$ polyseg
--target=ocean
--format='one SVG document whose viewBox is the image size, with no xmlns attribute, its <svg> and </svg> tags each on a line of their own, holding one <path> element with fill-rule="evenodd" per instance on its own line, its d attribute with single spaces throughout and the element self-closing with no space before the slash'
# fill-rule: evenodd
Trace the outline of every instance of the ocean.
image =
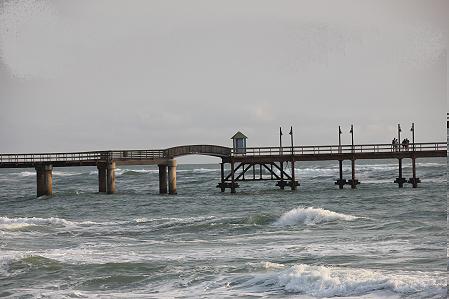
<svg viewBox="0 0 449 299">
<path fill-rule="evenodd" d="M 117 170 L 117 193 L 112 195 L 98 194 L 96 167 L 54 168 L 53 186 L 54 196 L 35 199 L 35 174 L 33 169 L 0 169 L 0 297 L 11 298 L 320 298 L 336 297 L 351 298 L 446 298 L 447 289 L 447 204 L 446 159 L 417 159 L 417 175 L 423 181 L 416 190 L 407 185 L 401 190 L 393 182 L 397 175 L 397 160 L 357 161 L 357 178 L 362 182 L 356 190 L 340 190 L 333 184 L 338 175 L 338 162 L 297 162 L 296 172 L 301 184 L 297 191 L 279 190 L 272 181 L 241 183 L 236 194 L 222 193 L 216 188 L 220 175 L 219 164 L 195 165 L 177 165 L 178 196 L 158 195 L 158 168 L 151 166 L 120 166 Z M 410 160 L 404 160 L 404 177 L 411 177 Z M 350 178 L 350 163 L 344 162 L 345 178 Z"/>
</svg>

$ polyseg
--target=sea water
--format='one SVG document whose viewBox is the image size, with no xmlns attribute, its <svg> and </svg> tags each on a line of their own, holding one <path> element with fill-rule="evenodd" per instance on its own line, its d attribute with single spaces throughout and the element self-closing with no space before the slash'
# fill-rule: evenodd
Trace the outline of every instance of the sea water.
<svg viewBox="0 0 449 299">
<path fill-rule="evenodd" d="M 357 161 L 357 177 L 362 183 L 355 189 L 340 190 L 333 184 L 338 175 L 338 162 L 298 162 L 296 172 L 301 184 L 297 191 L 279 190 L 274 181 L 254 182 L 241 182 L 236 194 L 222 193 L 216 188 L 220 175 L 218 164 L 202 165 L 177 165 L 178 196 L 159 195 L 157 166 L 121 166 L 117 171 L 117 193 L 112 195 L 98 194 L 96 167 L 54 168 L 54 196 L 35 199 L 35 173 L 33 169 L 0 169 L 0 297 L 15 298 L 211 298 L 324 298 L 328 297 L 371 298 L 446 298 L 447 257 L 446 252 L 446 159 L 418 159 L 416 172 L 423 182 L 414 190 L 408 183 L 401 190 L 393 183 L 398 171 L 397 160 Z M 404 160 L 404 177 L 411 177 L 410 160 Z M 344 163 L 345 178 L 350 178 L 350 164 Z"/>
</svg>

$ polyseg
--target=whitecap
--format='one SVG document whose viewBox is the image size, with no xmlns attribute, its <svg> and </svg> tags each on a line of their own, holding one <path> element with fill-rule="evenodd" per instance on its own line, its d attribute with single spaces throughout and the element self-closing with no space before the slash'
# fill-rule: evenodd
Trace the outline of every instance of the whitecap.
<svg viewBox="0 0 449 299">
<path fill-rule="evenodd" d="M 48 218 L 26 217 L 22 218 L 20 217 L 18 218 L 0 217 L 0 227 L 4 226 L 5 225 L 54 225 L 65 226 L 74 225 L 74 223 L 70 221 L 61 218 L 53 217 Z"/>
<path fill-rule="evenodd" d="M 305 294 L 320 297 L 351 296 L 356 296 L 375 291 L 384 290 L 402 294 L 413 294 L 421 292 L 426 292 L 434 294 L 443 294 L 445 291 L 445 281 L 444 277 L 437 277 L 424 273 L 410 273 L 390 274 L 362 269 L 350 269 L 303 265 L 302 264 L 293 266 L 286 270 L 278 273 L 277 281 L 278 285 L 282 287 L 288 292 Z"/>
<path fill-rule="evenodd" d="M 248 289 L 271 287 L 284 290 L 285 292 L 310 296 L 321 298 L 336 297 L 359 297 L 368 294 L 372 294 L 379 291 L 384 291 L 395 294 L 404 295 L 418 294 L 424 297 L 439 297 L 445 295 L 446 291 L 446 285 L 445 276 L 437 274 L 417 271 L 413 272 L 405 272 L 405 271 L 393 273 L 362 269 L 344 268 L 321 266 L 313 266 L 301 264 L 290 267 L 286 269 L 257 275 L 238 286 Z M 269 267 L 266 269 L 273 269 Z"/>
<path fill-rule="evenodd" d="M 284 226 L 300 224 L 312 225 L 317 224 L 339 220 L 348 221 L 352 221 L 359 218 L 359 217 L 344 214 L 331 211 L 320 208 L 315 208 L 311 207 L 305 208 L 299 207 L 286 212 L 273 224 L 279 226 Z"/>
</svg>

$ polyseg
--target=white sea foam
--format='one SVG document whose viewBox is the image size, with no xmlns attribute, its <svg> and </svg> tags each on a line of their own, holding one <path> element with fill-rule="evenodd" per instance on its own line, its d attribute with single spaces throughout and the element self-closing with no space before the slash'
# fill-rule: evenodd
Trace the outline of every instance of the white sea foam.
<svg viewBox="0 0 449 299">
<path fill-rule="evenodd" d="M 266 285 L 274 285 L 281 288 L 290 293 L 298 293 L 315 297 L 337 297 L 360 296 L 377 291 L 387 291 L 402 295 L 413 294 L 419 294 L 427 296 L 443 296 L 446 292 L 446 283 L 444 275 L 439 275 L 422 272 L 415 272 L 387 273 L 362 269 L 339 268 L 320 266 L 312 266 L 300 264 L 278 272 L 258 275 L 254 278 L 244 283 L 244 286 L 248 287 Z"/>
<path fill-rule="evenodd" d="M 273 225 L 284 226 L 300 224 L 311 225 L 334 221 L 339 220 L 348 221 L 352 221 L 359 218 L 355 216 L 343 214 L 327 210 L 320 208 L 306 207 L 308 208 L 298 207 L 287 212 L 282 215 Z"/>
<path fill-rule="evenodd" d="M 0 217 L 0 225 L 22 224 L 35 225 L 61 225 L 65 226 L 69 225 L 73 225 L 73 222 L 68 221 L 64 219 L 55 217 L 45 218 L 39 218 L 35 217 L 27 218 L 29 217 L 23 218 L 18 218 Z"/>
<path fill-rule="evenodd" d="M 54 176 L 73 176 L 80 175 L 83 173 L 75 172 L 71 172 L 57 171 L 53 171 L 52 174 Z M 11 173 L 11 175 L 17 175 L 21 177 L 25 177 L 36 176 L 36 172 L 34 171 L 21 171 L 23 172 L 15 173 Z"/>
<path fill-rule="evenodd" d="M 217 172 L 221 170 L 217 169 L 203 168 L 196 168 L 198 169 L 193 169 L 193 172 L 196 173 L 202 173 Z"/>
<path fill-rule="evenodd" d="M 158 171 L 159 170 L 151 169 L 123 169 L 117 168 L 115 171 L 115 175 L 117 176 L 121 176 L 125 174 L 129 174 L 136 173 L 140 174 L 157 173 Z M 96 172 L 92 174 L 97 174 L 97 172 Z"/>
<path fill-rule="evenodd" d="M 26 217 L 11 218 L 7 217 L 0 217 L 0 230 L 18 230 L 22 228 L 33 226 L 47 226 L 70 227 L 80 225 L 86 225 L 99 224 L 91 221 L 75 222 L 69 221 L 61 218 L 53 217 L 48 218 Z"/>
</svg>

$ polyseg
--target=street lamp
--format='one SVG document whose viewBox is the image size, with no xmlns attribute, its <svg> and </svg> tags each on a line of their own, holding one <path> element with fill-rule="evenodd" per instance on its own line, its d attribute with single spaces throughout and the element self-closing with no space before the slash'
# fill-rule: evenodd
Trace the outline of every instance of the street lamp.
<svg viewBox="0 0 449 299">
<path fill-rule="evenodd" d="M 353 126 L 351 123 L 351 129 L 350 129 L 352 144 L 351 142 L 352 146 L 352 151 L 354 154 L 354 133 Z"/>
<path fill-rule="evenodd" d="M 289 133 L 289 134 L 291 137 L 291 153 L 293 156 L 294 152 L 294 148 L 293 150 L 294 145 L 293 136 L 293 132 L 292 125 Z"/>
<path fill-rule="evenodd" d="M 279 152 L 280 150 L 280 154 L 281 156 L 283 151 L 282 148 L 282 138 L 283 132 L 282 134 L 282 129 L 280 126 L 279 135 L 279 144 L 280 148 Z"/>
<path fill-rule="evenodd" d="M 412 133 L 412 137 L 413 151 L 415 151 L 415 132 L 414 123 L 412 123 L 412 125 L 411 129 L 410 129 Z"/>
<path fill-rule="evenodd" d="M 339 153 L 341 153 L 341 135 L 342 133 L 340 125 L 338 128 L 339 130 Z"/>
</svg>

